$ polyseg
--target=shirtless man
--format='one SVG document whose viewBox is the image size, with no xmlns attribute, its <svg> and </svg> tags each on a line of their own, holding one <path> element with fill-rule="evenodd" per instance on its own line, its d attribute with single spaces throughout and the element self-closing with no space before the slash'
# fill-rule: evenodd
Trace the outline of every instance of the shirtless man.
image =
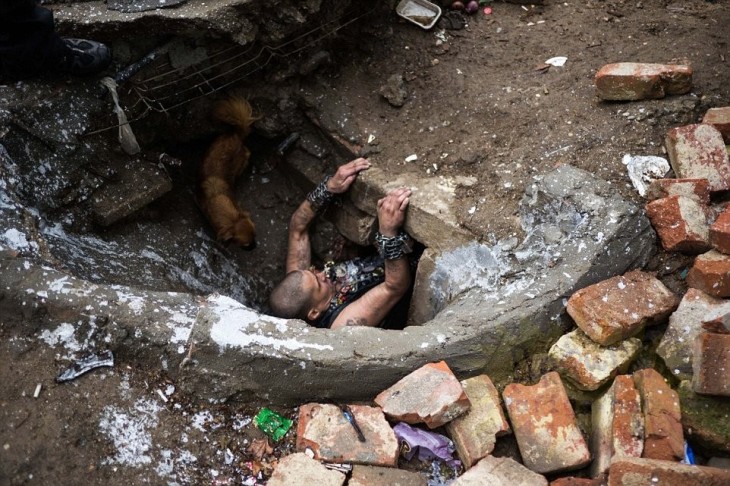
<svg viewBox="0 0 730 486">
<path fill-rule="evenodd" d="M 311 250 L 309 227 L 319 213 L 339 194 L 346 193 L 360 172 L 369 168 L 371 164 L 365 159 L 359 158 L 339 167 L 334 176 L 325 178 L 307 197 L 292 215 L 289 228 L 286 278 L 273 289 L 270 299 L 270 306 L 274 315 L 285 318 L 301 318 L 316 327 L 336 329 L 346 326 L 379 326 L 393 308 L 409 290 L 411 282 L 409 261 L 406 254 L 411 252 L 412 239 L 402 230 L 411 192 L 408 188 L 394 189 L 378 202 L 377 210 L 379 230 L 375 237 L 380 256 L 355 259 L 337 264 L 327 265 L 322 271 L 311 267 Z"/>
</svg>

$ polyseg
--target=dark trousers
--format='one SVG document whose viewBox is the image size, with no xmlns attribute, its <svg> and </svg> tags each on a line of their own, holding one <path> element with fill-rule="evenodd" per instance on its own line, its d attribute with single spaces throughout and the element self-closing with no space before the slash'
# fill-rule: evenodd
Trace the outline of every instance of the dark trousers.
<svg viewBox="0 0 730 486">
<path fill-rule="evenodd" d="M 45 72 L 56 70 L 70 51 L 61 38 L 55 31 L 53 13 L 48 9 L 26 2 L 25 4 L 11 11 L 0 14 L 0 76 L 5 82 L 37 76 Z"/>
</svg>

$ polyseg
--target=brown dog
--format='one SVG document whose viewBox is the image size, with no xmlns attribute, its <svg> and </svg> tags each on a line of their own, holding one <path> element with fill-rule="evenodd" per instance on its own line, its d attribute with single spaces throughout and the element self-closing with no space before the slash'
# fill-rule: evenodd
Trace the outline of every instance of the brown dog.
<svg viewBox="0 0 730 486">
<path fill-rule="evenodd" d="M 253 116 L 250 104 L 244 98 L 232 97 L 217 104 L 214 110 L 214 117 L 232 128 L 232 132 L 220 135 L 210 146 L 200 167 L 200 193 L 199 200 L 202 209 L 215 231 L 218 239 L 223 242 L 232 241 L 248 251 L 256 247 L 255 227 L 248 212 L 240 208 L 235 200 L 234 187 L 236 179 L 246 168 L 249 162 L 250 152 L 244 143 L 250 132 L 251 125 L 257 118 Z"/>
</svg>

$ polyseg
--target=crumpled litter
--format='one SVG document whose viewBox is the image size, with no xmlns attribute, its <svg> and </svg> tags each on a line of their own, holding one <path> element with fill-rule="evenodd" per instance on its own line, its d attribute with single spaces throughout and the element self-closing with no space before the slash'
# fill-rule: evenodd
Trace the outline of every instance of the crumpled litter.
<svg viewBox="0 0 730 486">
<path fill-rule="evenodd" d="M 666 159 L 656 156 L 634 156 L 627 154 L 622 157 L 622 163 L 627 166 L 628 175 L 634 187 L 642 197 L 645 196 L 649 185 L 652 180 L 662 178 L 669 172 L 670 168 L 669 164 Z"/>
<path fill-rule="evenodd" d="M 567 61 L 568 58 L 564 56 L 556 56 L 558 57 L 553 57 L 545 61 L 545 64 L 551 65 L 556 67 L 560 67 L 564 66 Z"/>
<path fill-rule="evenodd" d="M 417 453 L 419 460 L 423 461 L 437 459 L 443 460 L 447 464 L 452 467 L 456 468 L 460 466 L 461 462 L 453 457 L 455 451 L 455 447 L 452 441 L 446 436 L 436 433 L 412 427 L 404 422 L 400 422 L 393 427 L 394 431 L 399 443 L 405 443 L 408 448 L 403 454 L 406 460 L 411 460 Z"/>
</svg>

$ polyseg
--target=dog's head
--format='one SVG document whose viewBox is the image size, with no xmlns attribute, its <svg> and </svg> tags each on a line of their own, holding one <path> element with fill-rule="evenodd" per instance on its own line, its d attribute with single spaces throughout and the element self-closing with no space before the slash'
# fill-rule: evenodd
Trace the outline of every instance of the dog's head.
<svg viewBox="0 0 730 486">
<path fill-rule="evenodd" d="M 253 250 L 257 246 L 255 235 L 255 226 L 247 213 L 241 210 L 237 219 L 231 225 L 227 225 L 218 232 L 218 239 L 225 243 L 233 243 L 245 250 Z"/>
</svg>

